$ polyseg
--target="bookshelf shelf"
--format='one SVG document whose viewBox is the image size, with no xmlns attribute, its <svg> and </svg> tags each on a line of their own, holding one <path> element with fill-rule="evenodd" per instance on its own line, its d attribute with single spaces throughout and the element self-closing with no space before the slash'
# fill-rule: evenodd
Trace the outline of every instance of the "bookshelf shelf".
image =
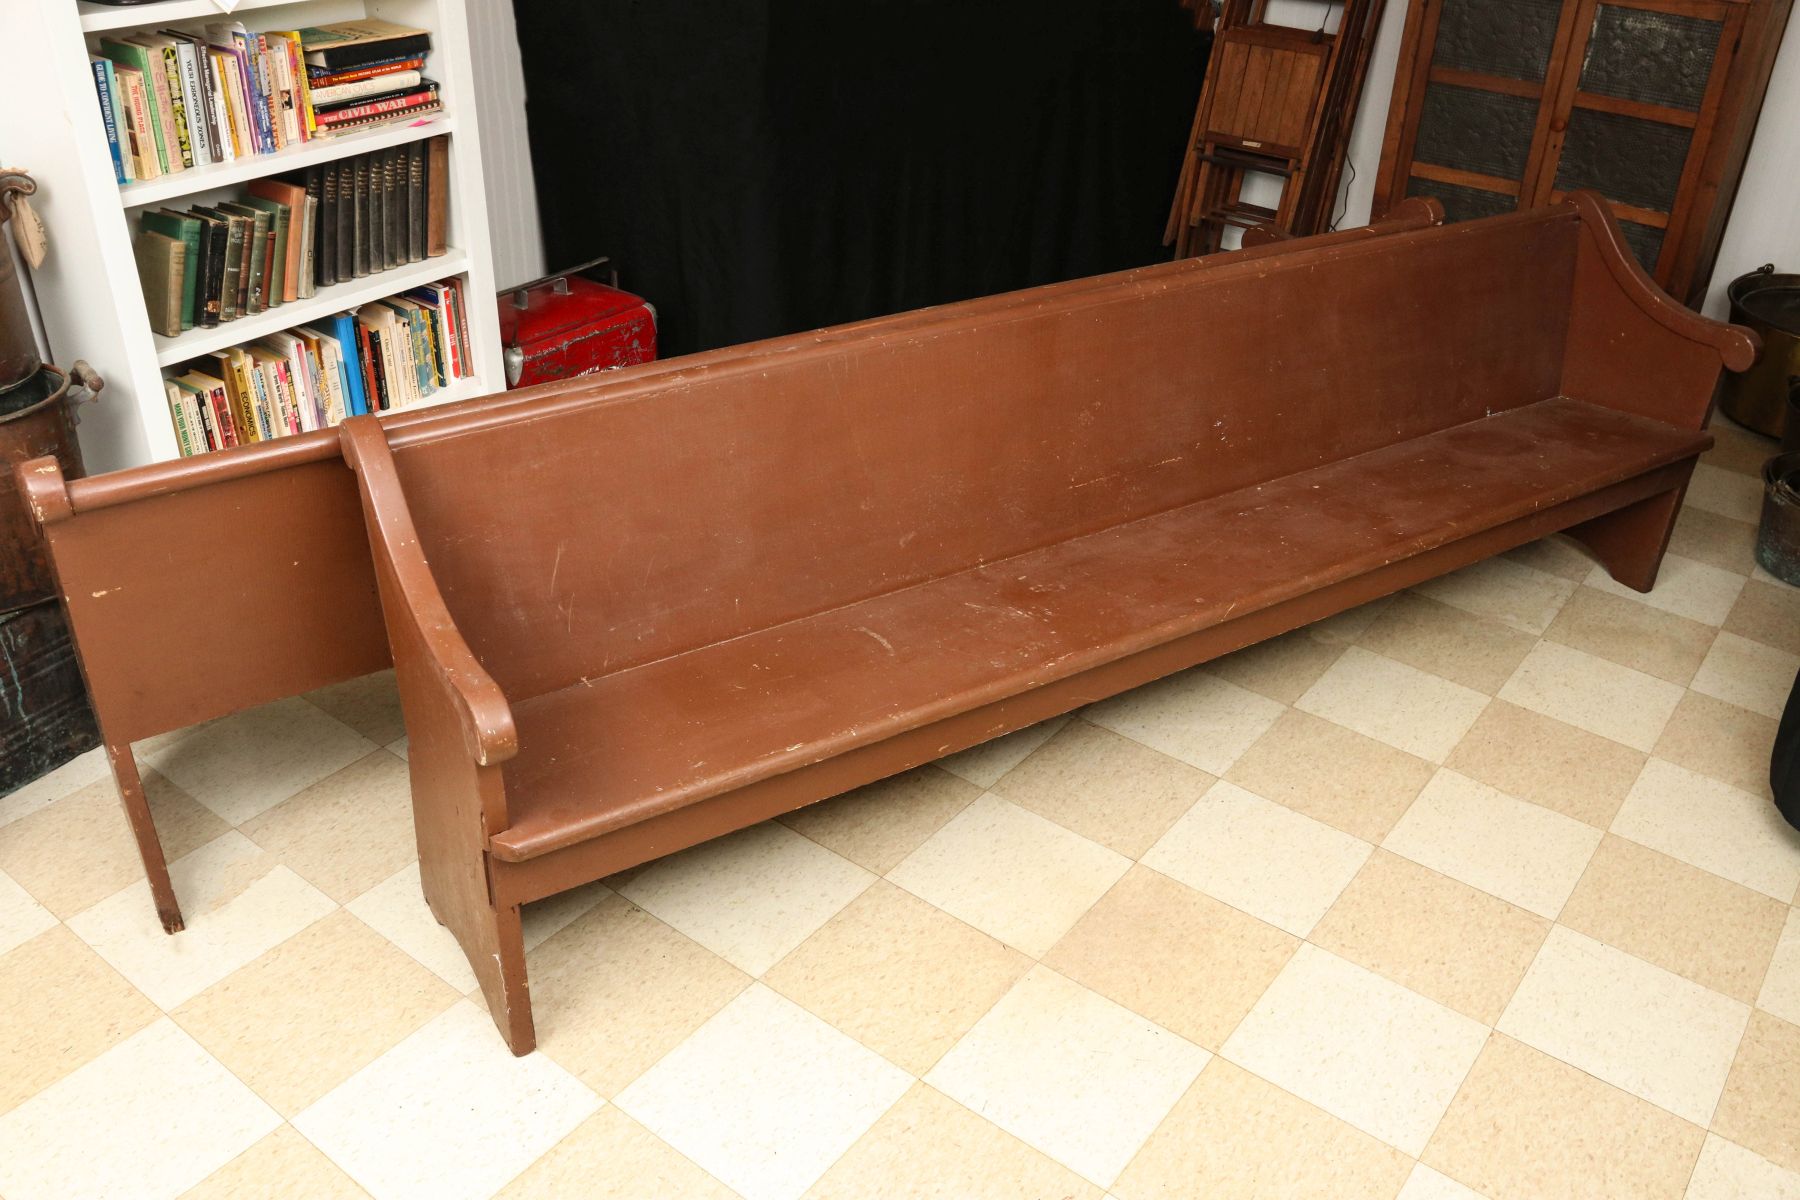
<svg viewBox="0 0 1800 1200">
<path fill-rule="evenodd" d="M 169 367 L 208 352 L 250 341 L 386 297 L 428 283 L 467 274 L 468 255 L 453 249 L 449 253 L 317 290 L 315 297 L 288 303 L 212 327 L 197 327 L 172 338 L 154 334 L 158 366 Z"/>
<path fill-rule="evenodd" d="M 465 0 L 172 0 L 124 6 L 53 0 L 0 0 L 0 45 L 30 48 L 9 60 L 9 85 L 32 102 L 0 107 L 0 141 L 10 161 L 29 165 L 40 186 L 39 211 L 49 228 L 50 256 L 32 278 L 50 357 L 63 365 L 85 358 L 106 381 L 104 400 L 83 413 L 79 436 L 87 467 L 95 472 L 176 459 L 180 452 L 165 392 L 165 372 L 198 356 L 303 325 L 424 284 L 460 277 L 476 378 L 458 381 L 427 402 L 439 405 L 501 389 L 503 368 L 479 134 L 478 101 Z M 240 21 L 251 31 L 287 30 L 366 17 L 429 30 L 433 41 L 424 73 L 438 83 L 444 114 L 311 141 L 284 150 L 125 185 L 117 183 L 89 59 L 100 40 L 175 27 L 192 30 L 214 21 Z M 133 251 L 142 211 L 158 207 L 184 208 L 239 195 L 247 183 L 441 135 L 448 135 L 448 254 L 323 288 L 312 298 L 168 339 L 153 332 Z"/>
<path fill-rule="evenodd" d="M 411 142 L 454 131 L 456 122 L 452 116 L 434 116 L 334 137 L 318 138 L 271 154 L 250 156 L 229 163 L 197 168 L 119 187 L 122 204 L 128 208 L 146 207 L 232 185 Z"/>
</svg>

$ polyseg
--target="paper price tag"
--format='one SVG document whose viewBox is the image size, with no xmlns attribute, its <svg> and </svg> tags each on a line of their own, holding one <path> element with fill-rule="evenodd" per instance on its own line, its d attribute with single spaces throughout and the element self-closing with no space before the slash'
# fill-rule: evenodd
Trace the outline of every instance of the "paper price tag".
<svg viewBox="0 0 1800 1200">
<path fill-rule="evenodd" d="M 13 216 L 12 224 L 15 241 L 28 266 L 35 271 L 41 267 L 47 256 L 48 244 L 46 231 L 42 221 L 35 212 L 28 196 L 17 194 L 12 198 Z"/>
</svg>

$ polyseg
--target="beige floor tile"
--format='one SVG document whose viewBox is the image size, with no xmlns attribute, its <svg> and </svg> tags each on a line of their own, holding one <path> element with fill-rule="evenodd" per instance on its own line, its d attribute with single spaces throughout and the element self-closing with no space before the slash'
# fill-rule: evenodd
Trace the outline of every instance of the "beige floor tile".
<svg viewBox="0 0 1800 1200">
<path fill-rule="evenodd" d="M 892 882 L 996 938 L 1036 958 L 1044 954 L 1127 870 L 1131 861 L 1056 824 L 988 793 L 978 798 L 888 875 Z"/>
<path fill-rule="evenodd" d="M 1654 751 L 1655 756 L 1758 795 L 1769 796 L 1769 762 L 1777 725 L 1777 720 L 1690 690 L 1676 709 Z"/>
<path fill-rule="evenodd" d="M 992 786 L 996 794 L 1132 859 L 1140 857 L 1215 781 L 1211 775 L 1111 731 L 1078 720 L 1072 722 Z"/>
<path fill-rule="evenodd" d="M 109 775 L 0 830 L 0 866 L 58 918 L 68 919 L 143 877 L 142 861 L 129 822 Z M 145 790 L 167 860 L 179 859 L 227 831 L 229 826 L 153 771 L 144 773 Z"/>
<path fill-rule="evenodd" d="M 1431 762 L 1441 762 L 1462 738 L 1488 702 L 1489 696 L 1353 645 L 1297 703 L 1299 709 L 1327 719 Z"/>
<path fill-rule="evenodd" d="M 150 901 L 148 885 L 141 880 L 69 920 L 69 927 L 136 987 L 165 1010 L 173 1009 L 334 910 L 332 901 L 236 832 L 230 832 L 170 865 L 171 879 L 183 906 L 187 928 L 174 938 L 164 932 Z"/>
<path fill-rule="evenodd" d="M 1025 976 L 937 1065 L 924 1081 L 1100 1186 L 1109 1186 L 1207 1063 L 1209 1053 L 1041 965 Z"/>
<path fill-rule="evenodd" d="M 618 1096 L 618 1106 L 660 1138 L 750 1200 L 791 1200 L 804 1192 L 908 1090 L 912 1077 L 763 985 L 754 984 Z"/>
<path fill-rule="evenodd" d="M 1506 552 L 1503 556 L 1513 563 L 1576 582 L 1588 577 L 1595 559 L 1586 548 L 1564 535 L 1553 535 Z"/>
<path fill-rule="evenodd" d="M 1500 699 L 1647 752 L 1652 748 L 1681 697 L 1682 687 L 1575 649 L 1546 641 L 1535 646 L 1516 672 L 1498 693 Z"/>
<path fill-rule="evenodd" d="M 1684 687 L 1693 678 L 1716 634 L 1715 627 L 1586 585 L 1576 591 L 1545 635 L 1546 639 L 1577 649 Z"/>
<path fill-rule="evenodd" d="M 1602 831 L 1557 812 L 1513 797 L 1445 768 L 1432 778 L 1383 844 L 1386 849 L 1543 917 L 1554 919 L 1579 879 L 1602 836 Z"/>
<path fill-rule="evenodd" d="M 332 717 L 377 745 L 386 745 L 406 735 L 395 673 L 390 669 L 334 685 L 306 694 L 305 698 Z"/>
<path fill-rule="evenodd" d="M 1416 1164 L 1396 1200 L 1487 1200 L 1480 1194 L 1421 1162 Z"/>
<path fill-rule="evenodd" d="M 1715 1134 L 1708 1134 L 1684 1200 L 1800 1200 L 1800 1174 L 1776 1166 L 1761 1156 Z"/>
<path fill-rule="evenodd" d="M 927 765 L 798 810 L 778 818 L 785 825 L 878 875 L 889 871 L 979 795 L 981 788 L 935 765 Z"/>
<path fill-rule="evenodd" d="M 1647 764 L 1611 825 L 1612 832 L 1784 902 L 1791 901 L 1800 882 L 1800 834 L 1789 827 L 1766 799 L 1654 757 Z"/>
<path fill-rule="evenodd" d="M 737 1195 L 611 1104 L 590 1117 L 497 1195 L 496 1200 L 545 1200 L 561 1196 L 586 1200 L 735 1200 Z"/>
<path fill-rule="evenodd" d="M 4 872 L 0 870 L 0 954 L 4 954 L 57 924 L 56 918 Z"/>
<path fill-rule="evenodd" d="M 1752 1012 L 1712 1122 L 1712 1130 L 1789 1171 L 1800 1172 L 1800 1027 L 1763 1011 Z"/>
<path fill-rule="evenodd" d="M 1056 971 L 1211 1051 L 1220 1047 L 1299 946 L 1298 939 L 1244 913 L 1140 865 L 1119 881 L 1043 959 Z"/>
<path fill-rule="evenodd" d="M 1548 932 L 1549 921 L 1387 851 L 1377 851 L 1310 935 L 1309 941 L 1489 1026 L 1497 1020 Z"/>
<path fill-rule="evenodd" d="M 1488 1027 L 1312 944 L 1303 945 L 1222 1048 L 1221 1056 L 1412 1156 L 1421 1151 L 1484 1043 Z"/>
<path fill-rule="evenodd" d="M 253 1197 L 280 1197 L 284 1200 L 367 1200 L 367 1194 L 321 1152 L 291 1127 L 284 1124 L 182 1196 L 182 1200 L 246 1200 Z"/>
<path fill-rule="evenodd" d="M 1698 1127 L 1509 1037 L 1495 1034 L 1484 1049 L 1422 1157 L 1432 1167 L 1496 1200 L 1679 1200 L 1705 1135 Z"/>
<path fill-rule="evenodd" d="M 1070 719 L 1065 716 L 1051 719 L 980 744 L 937 761 L 939 767 L 981 788 L 989 787 L 1057 732 Z"/>
<path fill-rule="evenodd" d="M 1412 1164 L 1407 1155 L 1221 1058 L 1210 1062 L 1120 1177 L 1115 1190 L 1123 1200 L 1313 1200 L 1392 1200 Z"/>
<path fill-rule="evenodd" d="M 1603 829 L 1610 823 L 1642 769 L 1647 755 L 1614 741 L 1538 713 L 1496 699 L 1485 711 L 1447 760 L 1447 765 L 1461 774 L 1510 794 Z"/>
<path fill-rule="evenodd" d="M 1003 1130 L 927 1086 L 916 1083 L 806 1194 L 807 1200 L 895 1200 L 966 1197 L 989 1200 L 1099 1200 L 1101 1190 Z"/>
<path fill-rule="evenodd" d="M 601 1106 L 599 1098 L 542 1054 L 515 1058 L 500 1039 L 486 1010 L 462 999 L 296 1116 L 291 1123 L 377 1200 L 430 1196 L 437 1200 L 484 1200 L 528 1167 Z"/>
<path fill-rule="evenodd" d="M 627 898 L 751 975 L 759 975 L 829 920 L 877 877 L 779 823 L 766 822 L 658 861 L 622 889 Z"/>
<path fill-rule="evenodd" d="M 1088 720 L 1214 775 L 1221 775 L 1281 715 L 1283 705 L 1197 668 L 1146 685 L 1090 707 L 1084 714 Z"/>
<path fill-rule="evenodd" d="M 1780 940 L 1756 1002 L 1757 1006 L 1793 1024 L 1800 1024 L 1800 908 L 1790 908 Z"/>
<path fill-rule="evenodd" d="M 167 1019 L 159 1019 L 44 1089 L 0 1119 L 0 1191 L 11 1200 L 162 1200 L 180 1195 L 276 1128 L 280 1119 L 246 1087 Z"/>
<path fill-rule="evenodd" d="M 1496 1029 L 1700 1126 L 1709 1121 L 1749 1013 L 1748 1006 L 1572 930 L 1554 927 Z"/>
<path fill-rule="evenodd" d="M 894 885 L 880 880 L 766 974 L 768 985 L 916 1076 L 924 1074 L 1032 965 L 1029 958 Z"/>
<path fill-rule="evenodd" d="M 1236 685 L 1283 704 L 1293 704 L 1342 654 L 1343 643 L 1326 641 L 1312 635 L 1308 629 L 1302 628 L 1250 646 L 1206 664 L 1206 671 Z"/>
<path fill-rule="evenodd" d="M 241 831 L 336 901 L 344 903 L 360 895 L 417 857 L 407 763 L 380 749 L 243 824 Z"/>
<path fill-rule="evenodd" d="M 1490 618 L 1530 634 L 1542 634 L 1575 587 L 1574 581 L 1527 567 L 1506 558 L 1491 558 L 1418 586 L 1415 591 L 1470 613 Z"/>
<path fill-rule="evenodd" d="M 0 1063 L 0 1115 L 159 1018 L 159 1010 L 65 928 L 56 925 L 0 957 Z"/>
<path fill-rule="evenodd" d="M 1223 780 L 1207 792 L 1143 858 L 1143 864 L 1301 938 L 1307 935 L 1373 851 L 1368 843 Z"/>
<path fill-rule="evenodd" d="M 241 823 L 370 753 L 376 745 L 301 698 L 288 698 L 201 726 L 170 742 L 143 749 L 142 758 L 195 799 L 232 824 Z"/>
<path fill-rule="evenodd" d="M 1303 627 L 1308 636 L 1327 644 L 1346 646 L 1355 642 L 1379 616 L 1381 612 L 1391 602 L 1392 596 L 1384 596 Z"/>
<path fill-rule="evenodd" d="M 1745 474 L 1758 475 L 1765 461 L 1780 450 L 1778 440 L 1751 430 L 1718 413 L 1711 421 L 1708 430 L 1715 438 L 1715 446 L 1703 454 L 1701 461 L 1720 468 Z"/>
<path fill-rule="evenodd" d="M 1403 593 L 1396 597 L 1358 642 L 1362 647 L 1490 696 L 1507 680 L 1534 643 L 1534 637 L 1498 621 L 1476 615 L 1421 595 Z"/>
<path fill-rule="evenodd" d="M 1747 1004 L 1754 1001 L 1781 933 L 1789 906 L 1616 835 L 1607 835 L 1558 919 L 1566 926 Z"/>
<path fill-rule="evenodd" d="M 419 863 L 414 862 L 404 867 L 343 907 L 440 977 L 460 993 L 467 994 L 478 984 L 455 937 L 435 920 L 422 894 Z"/>
<path fill-rule="evenodd" d="M 1756 580 L 1748 580 L 1723 626 L 1726 631 L 1778 648 L 1790 654 L 1800 655 L 1800 588 Z"/>
<path fill-rule="evenodd" d="M 284 1116 L 291 1117 L 445 1010 L 460 997 L 448 985 L 342 909 L 306 929 L 177 1008 L 172 1014 L 183 1028 Z"/>
<path fill-rule="evenodd" d="M 614 1096 L 733 999 L 750 983 L 749 976 L 620 896 L 605 897 L 593 909 L 545 941 L 527 960 L 540 1050 L 604 1097 Z"/>
<path fill-rule="evenodd" d="M 1694 690 L 1773 718 L 1779 719 L 1800 670 L 1800 656 L 1727 632 L 1720 632 L 1691 684 Z"/>
<path fill-rule="evenodd" d="M 1378 842 L 1387 834 L 1435 770 L 1427 761 L 1332 722 L 1297 710 L 1287 711 L 1234 765 L 1226 778 L 1246 789 L 1366 841 Z"/>
<path fill-rule="evenodd" d="M 1678 516 L 1668 550 L 1688 558 L 1748 576 L 1754 568 L 1754 548 L 1756 537 L 1756 524 L 1730 518 L 1687 503 Z"/>
<path fill-rule="evenodd" d="M 1759 523 L 1764 489 L 1759 477 L 1728 470 L 1703 462 L 1696 467 L 1685 498 L 1685 504 L 1753 525 Z"/>
<path fill-rule="evenodd" d="M 1724 623 L 1744 586 L 1744 575 L 1671 553 L 1664 556 L 1653 590 L 1643 594 L 1614 580 L 1604 567 L 1597 564 L 1585 581 L 1586 587 L 1715 628 Z"/>
<path fill-rule="evenodd" d="M 81 754 L 44 775 L 0 797 L 0 827 L 7 825 L 89 785 L 109 775 L 109 766 L 102 747 Z"/>
</svg>

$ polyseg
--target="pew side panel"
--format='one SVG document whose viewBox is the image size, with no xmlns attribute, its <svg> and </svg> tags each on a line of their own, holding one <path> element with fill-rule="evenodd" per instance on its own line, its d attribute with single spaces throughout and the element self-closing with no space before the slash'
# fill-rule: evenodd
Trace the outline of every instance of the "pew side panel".
<svg viewBox="0 0 1800 1200">
<path fill-rule="evenodd" d="M 507 805 L 500 765 L 518 752 L 517 732 L 505 697 L 468 649 L 446 610 L 420 547 L 384 434 L 373 416 L 349 418 L 340 428 L 345 459 L 355 472 L 409 736 L 408 757 L 423 890 L 434 916 L 453 933 L 470 962 L 496 1022 L 515 1054 L 528 1053 L 535 1045 L 518 904 L 495 905 L 489 876 L 487 846 L 489 834 L 508 827 Z"/>
<path fill-rule="evenodd" d="M 1708 422 L 1722 370 L 1743 371 L 1753 363 L 1760 347 L 1753 331 L 1708 320 L 1674 301 L 1653 282 L 1626 244 L 1610 208 L 1597 194 L 1583 191 L 1570 198 L 1581 218 L 1561 387 L 1566 396 L 1685 429 L 1704 429 Z M 1653 588 L 1694 467 L 1691 461 L 1676 487 L 1568 531 L 1588 547 L 1618 581 L 1643 593 Z"/>
</svg>

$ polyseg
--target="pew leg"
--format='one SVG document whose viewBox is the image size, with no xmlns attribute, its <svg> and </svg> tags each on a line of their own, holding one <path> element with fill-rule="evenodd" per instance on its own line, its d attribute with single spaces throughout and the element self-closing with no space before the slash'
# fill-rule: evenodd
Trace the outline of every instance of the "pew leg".
<svg viewBox="0 0 1800 1200">
<path fill-rule="evenodd" d="M 1641 592 L 1649 592 L 1654 586 L 1686 489 L 1686 480 L 1680 486 L 1570 528 L 1568 534 L 1588 547 L 1619 583 Z"/>
<path fill-rule="evenodd" d="M 106 740 L 104 744 L 124 810 L 136 841 L 157 914 L 166 933 L 173 934 L 184 930 L 185 922 L 173 889 L 164 851 L 154 824 L 135 759 L 130 744 Z"/>
<path fill-rule="evenodd" d="M 422 856 L 421 879 L 426 901 L 435 918 L 454 934 L 476 976 L 496 1026 L 515 1056 L 523 1056 L 535 1049 L 535 1033 L 526 971 L 520 906 L 501 907 L 473 900 L 486 894 L 486 879 L 480 880 L 479 890 L 465 886 L 472 880 L 445 877 L 467 875 L 449 863 L 450 871 Z"/>
</svg>

